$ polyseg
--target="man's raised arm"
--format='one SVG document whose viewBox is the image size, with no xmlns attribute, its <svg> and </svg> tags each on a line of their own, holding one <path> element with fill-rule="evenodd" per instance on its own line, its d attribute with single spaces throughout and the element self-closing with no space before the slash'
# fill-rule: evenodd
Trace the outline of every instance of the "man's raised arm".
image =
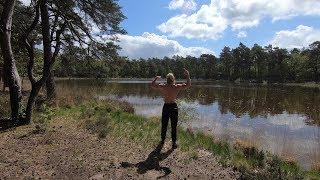
<svg viewBox="0 0 320 180">
<path fill-rule="evenodd" d="M 190 87 L 191 87 L 191 83 L 190 74 L 188 70 L 184 68 L 184 74 L 186 78 L 187 82 L 188 83 L 178 84 L 178 88 L 182 90 L 182 89 L 186 89 Z"/>
<path fill-rule="evenodd" d="M 150 85 L 152 87 L 150 88 L 157 89 L 158 89 L 162 87 L 160 84 L 156 83 L 157 80 L 161 78 L 161 76 L 156 76 L 153 81 L 152 81 Z"/>
<path fill-rule="evenodd" d="M 190 74 L 188 70 L 184 69 L 185 70 L 184 74 L 185 74 L 187 81 L 186 87 L 187 85 L 186 89 L 187 88 L 191 87 L 191 83 Z"/>
</svg>

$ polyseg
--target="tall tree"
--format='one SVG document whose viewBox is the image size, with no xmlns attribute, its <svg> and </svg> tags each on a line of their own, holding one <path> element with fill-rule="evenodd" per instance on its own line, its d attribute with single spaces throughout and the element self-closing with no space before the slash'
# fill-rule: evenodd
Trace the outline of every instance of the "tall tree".
<svg viewBox="0 0 320 180">
<path fill-rule="evenodd" d="M 255 43 L 251 50 L 251 59 L 252 59 L 255 71 L 255 77 L 258 81 L 262 82 L 262 81 L 265 77 L 266 73 L 266 69 L 267 55 L 262 47 Z"/>
<path fill-rule="evenodd" d="M 285 71 L 285 60 L 288 56 L 288 52 L 286 49 L 278 48 L 279 47 L 272 48 L 271 44 L 270 46 L 267 47 L 268 57 L 268 66 L 269 80 L 274 81 L 278 81 L 283 82 L 285 79 L 286 72 Z"/>
<path fill-rule="evenodd" d="M 74 0 L 70 1 L 58 0 L 33 0 L 31 6 L 34 10 L 34 15 L 30 14 L 20 13 L 17 19 L 22 20 L 20 29 L 24 29 L 25 36 L 23 35 L 24 44 L 27 50 L 29 58 L 27 72 L 32 85 L 32 89 L 28 100 L 25 121 L 30 123 L 32 112 L 32 107 L 41 87 L 46 83 L 51 85 L 47 86 L 48 98 L 52 97 L 54 90 L 53 81 L 51 73 L 52 67 L 59 54 L 61 47 L 67 47 L 70 45 L 79 45 L 86 48 L 91 56 L 96 58 L 104 54 L 108 58 L 114 58 L 117 54 L 118 46 L 114 45 L 113 41 L 117 39 L 113 35 L 126 32 L 120 26 L 120 22 L 125 18 L 121 11 L 121 9 L 115 0 L 95 0 L 91 1 L 83 0 Z M 10 92 L 12 101 L 12 119 L 17 120 L 19 117 L 21 97 L 21 84 L 18 72 L 14 61 L 10 39 L 11 35 L 12 16 L 15 1 L 5 1 L 1 0 L 3 11 L 1 21 L 2 25 L 1 42 L 2 51 L 8 66 L 8 74 L 13 75 L 8 77 L 11 83 Z M 39 38 L 42 40 L 43 50 L 43 61 L 42 76 L 38 79 L 33 72 L 35 61 L 35 45 Z M 26 21 L 25 18 L 20 18 L 20 15 L 26 15 L 30 21 L 30 16 L 34 16 L 33 22 Z M 97 29 L 104 34 L 106 38 L 99 36 Z M 32 24 L 27 28 L 23 28 L 23 24 Z"/>
<path fill-rule="evenodd" d="M 9 86 L 10 94 L 11 113 L 11 117 L 14 123 L 18 123 L 22 96 L 21 89 L 21 81 L 16 65 L 12 49 L 11 39 L 12 25 L 12 21 L 15 4 L 15 0 L 4 0 L 2 6 L 1 24 L 0 37 L 0 42 L 4 63 L 5 77 L 4 77 Z"/>
<path fill-rule="evenodd" d="M 294 48 L 291 52 L 289 57 L 285 60 L 285 64 L 286 68 L 285 67 L 287 81 L 303 82 L 303 81 L 307 80 L 308 75 L 307 70 L 307 61 L 308 57 L 307 56 L 302 54 L 299 50 L 295 49 Z"/>
<path fill-rule="evenodd" d="M 230 47 L 225 46 L 222 50 L 222 52 L 220 54 L 220 59 L 222 66 L 222 72 L 227 78 L 229 80 L 231 79 L 233 70 L 233 58 L 232 53 Z"/>
<path fill-rule="evenodd" d="M 47 94 L 47 98 L 51 98 L 54 97 L 54 85 L 52 73 L 52 67 L 59 54 L 62 44 L 68 45 L 73 45 L 77 42 L 82 46 L 87 46 L 93 52 L 97 49 L 104 49 L 104 50 L 113 48 L 112 53 L 118 48 L 110 41 L 115 40 L 108 38 L 108 43 L 102 43 L 93 37 L 92 28 L 96 27 L 101 30 L 107 35 L 111 36 L 116 34 L 126 32 L 120 27 L 120 23 L 124 18 L 120 8 L 114 0 L 96 0 L 92 1 L 80 0 L 76 1 L 50 0 L 37 0 L 32 5 L 34 6 L 35 12 L 34 20 L 26 31 L 24 38 L 25 42 L 25 46 L 28 52 L 29 57 L 28 70 L 28 76 L 32 85 L 32 89 L 28 101 L 26 112 L 26 123 L 31 121 L 33 106 L 36 98 L 42 86 L 46 83 Z M 37 80 L 33 74 L 33 69 L 35 60 L 34 45 L 35 39 L 32 35 L 33 33 L 37 33 L 36 29 L 41 18 L 41 33 L 43 49 L 43 65 L 41 78 Z M 106 53 L 111 51 L 103 51 Z"/>
<path fill-rule="evenodd" d="M 311 70 L 311 72 L 313 76 L 313 81 L 319 82 L 320 80 L 320 41 L 317 41 L 313 43 L 309 46 L 309 59 L 308 66 Z"/>
<path fill-rule="evenodd" d="M 204 77 L 202 78 L 209 79 L 213 79 L 215 78 L 217 74 L 216 69 L 217 59 L 214 55 L 208 54 L 203 54 L 200 56 L 201 68 L 202 66 L 204 73 Z"/>
<path fill-rule="evenodd" d="M 236 68 L 235 73 L 235 75 L 238 77 L 236 78 L 249 79 L 250 77 L 250 70 L 252 62 L 250 60 L 250 49 L 243 44 L 241 42 L 237 48 L 232 50 L 232 53 L 235 60 L 235 65 L 239 68 Z"/>
<path fill-rule="evenodd" d="M 116 0 L 93 0 L 89 1 L 85 0 L 71 0 L 67 1 L 63 0 L 36 0 L 33 6 L 40 2 L 44 2 L 48 8 L 46 8 L 49 19 L 49 23 L 44 23 L 41 21 L 42 30 L 49 28 L 50 40 L 50 44 L 59 55 L 60 45 L 72 45 L 77 44 L 81 46 L 89 48 L 93 56 L 96 56 L 96 50 L 103 50 L 111 56 L 119 48 L 111 41 L 116 40 L 115 34 L 121 34 L 126 32 L 120 27 L 120 22 L 126 18 L 121 11 L 121 7 L 117 4 Z M 50 75 L 46 82 L 47 99 L 51 99 L 55 97 L 54 75 L 50 70 Z M 47 56 L 44 61 L 47 66 L 51 61 L 51 56 Z M 41 11 L 42 14 L 46 12 Z"/>
</svg>

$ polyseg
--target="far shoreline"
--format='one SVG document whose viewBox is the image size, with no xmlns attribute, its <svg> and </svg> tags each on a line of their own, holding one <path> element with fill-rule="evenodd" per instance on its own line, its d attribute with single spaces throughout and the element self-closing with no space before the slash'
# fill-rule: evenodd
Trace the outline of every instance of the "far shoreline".
<svg viewBox="0 0 320 180">
<path fill-rule="evenodd" d="M 300 87 L 320 89 L 320 82 L 311 82 L 295 83 L 287 82 L 281 83 L 283 82 L 279 82 L 265 83 L 267 82 L 261 83 L 257 82 L 243 81 L 237 81 L 239 82 L 233 81 L 224 80 L 206 79 L 191 79 L 195 82 L 213 82 L 230 84 L 239 85 L 260 85 L 264 86 L 273 85 L 279 85 L 296 87 Z M 152 78 L 102 78 L 84 77 L 80 77 L 82 78 L 76 77 L 55 77 L 56 80 L 89 80 L 93 79 L 98 80 L 119 81 L 151 81 L 154 79 Z M 185 80 L 183 79 L 177 79 L 178 82 L 182 82 Z"/>
</svg>

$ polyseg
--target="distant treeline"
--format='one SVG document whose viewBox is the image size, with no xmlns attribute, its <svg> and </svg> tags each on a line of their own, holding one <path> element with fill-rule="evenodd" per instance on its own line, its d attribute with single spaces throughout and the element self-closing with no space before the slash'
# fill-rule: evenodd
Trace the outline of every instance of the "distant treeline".
<svg viewBox="0 0 320 180">
<path fill-rule="evenodd" d="M 129 59 L 125 57 L 110 57 L 106 60 L 98 56 L 86 53 L 86 50 L 74 47 L 68 49 L 61 55 L 60 60 L 55 67 L 55 75 L 61 77 L 85 77 L 106 78 L 110 77 L 115 78 L 149 78 L 158 75 L 163 76 L 169 72 L 173 72 L 178 78 L 183 78 L 183 67 L 189 69 L 192 78 L 203 79 L 238 80 L 260 82 L 264 81 L 273 82 L 303 82 L 312 81 L 319 82 L 320 78 L 320 42 L 318 41 L 311 44 L 308 48 L 302 49 L 295 49 L 289 50 L 271 46 L 271 45 L 265 47 L 255 44 L 251 49 L 240 42 L 238 47 L 233 49 L 226 47 L 223 48 L 219 58 L 210 54 L 204 54 L 199 57 L 193 57 L 189 56 L 185 57 L 175 56 L 171 58 L 165 57 L 161 59 L 157 58 L 141 59 Z"/>
<path fill-rule="evenodd" d="M 139 59 L 130 59 L 118 56 L 115 49 L 107 49 L 97 50 L 95 54 L 87 49 L 73 46 L 66 47 L 59 57 L 54 67 L 54 75 L 60 77 L 72 77 L 111 78 L 150 78 L 159 75 L 164 77 L 167 73 L 172 72 L 179 78 L 183 78 L 183 68 L 187 68 L 190 72 L 192 78 L 202 79 L 228 80 L 233 81 L 237 80 L 246 81 L 261 82 L 265 81 L 270 82 L 320 82 L 320 42 L 316 41 L 304 49 L 296 49 L 289 50 L 281 48 L 269 46 L 263 47 L 256 44 L 250 48 L 241 43 L 235 48 L 224 47 L 218 57 L 210 54 L 204 54 L 199 57 L 194 57 L 190 56 L 184 57 L 179 56 L 159 58 Z M 28 59 L 22 53 L 17 56 L 19 72 L 26 77 L 25 65 L 26 66 L 25 60 Z M 41 64 L 41 60 L 36 62 L 35 74 L 41 74 L 41 71 L 37 71 L 37 64 Z M 41 57 L 42 53 L 38 51 L 36 56 Z"/>
</svg>

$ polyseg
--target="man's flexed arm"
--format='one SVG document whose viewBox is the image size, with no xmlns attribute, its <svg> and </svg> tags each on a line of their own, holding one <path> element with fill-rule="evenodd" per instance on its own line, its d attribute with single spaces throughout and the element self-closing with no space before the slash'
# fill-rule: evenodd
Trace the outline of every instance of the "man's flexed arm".
<svg viewBox="0 0 320 180">
<path fill-rule="evenodd" d="M 157 80 L 161 78 L 161 76 L 156 76 L 153 81 L 152 81 L 150 86 L 152 87 L 150 88 L 157 89 L 158 89 L 162 87 L 163 86 L 155 82 L 157 81 Z"/>
<path fill-rule="evenodd" d="M 191 87 L 191 83 L 190 74 L 188 70 L 184 68 L 184 74 L 187 81 L 187 82 L 182 84 L 178 84 L 177 86 L 179 89 L 180 90 L 186 89 L 190 87 Z"/>
<path fill-rule="evenodd" d="M 186 78 L 187 81 L 185 89 L 186 88 L 187 88 L 191 87 L 191 83 L 190 74 L 188 70 L 184 68 L 184 74 Z"/>
</svg>

